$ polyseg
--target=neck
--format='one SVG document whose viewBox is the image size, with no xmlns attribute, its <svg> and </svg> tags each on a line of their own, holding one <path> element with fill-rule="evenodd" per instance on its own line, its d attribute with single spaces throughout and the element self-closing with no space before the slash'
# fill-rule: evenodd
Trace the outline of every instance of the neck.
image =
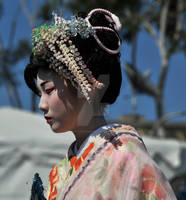
<svg viewBox="0 0 186 200">
<path fill-rule="evenodd" d="M 79 126 L 74 130 L 73 131 L 74 134 L 76 138 L 77 145 L 78 149 L 81 145 L 90 134 L 97 129 L 107 124 L 103 115 L 99 116 L 96 116 L 92 117 L 92 118 L 89 123 L 85 124 L 86 125 Z"/>
</svg>

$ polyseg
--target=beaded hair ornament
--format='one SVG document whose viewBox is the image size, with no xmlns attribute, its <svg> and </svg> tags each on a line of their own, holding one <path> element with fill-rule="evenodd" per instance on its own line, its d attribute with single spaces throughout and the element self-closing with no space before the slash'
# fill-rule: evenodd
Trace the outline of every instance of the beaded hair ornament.
<svg viewBox="0 0 186 200">
<path fill-rule="evenodd" d="M 93 36 L 97 42 L 99 46 L 110 54 L 116 54 L 120 51 L 121 43 L 120 39 L 116 31 L 118 31 L 121 27 L 121 25 L 118 17 L 110 12 L 106 10 L 102 9 L 94 9 L 89 13 L 85 19 L 78 17 L 72 16 L 70 20 L 65 20 L 63 17 L 59 16 L 55 13 L 53 13 L 54 19 L 54 24 L 50 25 L 42 25 L 37 28 L 33 29 L 32 34 L 32 50 L 34 55 L 42 55 L 43 58 L 46 59 L 49 64 L 49 67 L 58 73 L 58 75 L 70 80 L 71 84 L 81 92 L 89 102 L 90 100 L 90 92 L 96 88 L 100 89 L 104 87 L 103 83 L 102 83 L 95 79 L 95 78 L 84 62 L 82 57 L 70 38 L 75 37 L 79 34 L 82 39 L 90 38 L 88 37 Z M 115 33 L 118 39 L 118 48 L 114 50 L 107 48 L 100 40 L 96 34 L 96 30 L 103 30 L 110 31 Z M 99 12 L 104 14 L 108 21 L 114 24 L 114 29 L 108 27 L 98 26 L 92 26 L 89 20 L 94 12 Z"/>
</svg>

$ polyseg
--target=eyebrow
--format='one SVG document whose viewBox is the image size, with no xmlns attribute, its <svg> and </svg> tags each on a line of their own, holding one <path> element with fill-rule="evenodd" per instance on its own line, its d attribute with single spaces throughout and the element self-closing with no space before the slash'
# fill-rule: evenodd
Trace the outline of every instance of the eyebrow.
<svg viewBox="0 0 186 200">
<path fill-rule="evenodd" d="M 45 81 L 40 84 L 41 87 L 45 85 L 45 84 L 49 82 L 50 81 Z"/>
</svg>

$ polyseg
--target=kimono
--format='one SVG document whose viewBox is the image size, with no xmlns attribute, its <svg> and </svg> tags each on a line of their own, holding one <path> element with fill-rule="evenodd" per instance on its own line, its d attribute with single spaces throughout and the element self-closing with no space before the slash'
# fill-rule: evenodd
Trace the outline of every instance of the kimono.
<svg viewBox="0 0 186 200">
<path fill-rule="evenodd" d="M 49 176 L 49 187 L 46 196 L 46 200 L 88 200 L 86 199 L 95 200 L 175 200 L 176 198 L 167 180 L 154 161 L 150 157 L 140 136 L 136 133 L 135 129 L 130 126 L 118 124 L 113 124 L 101 128 L 94 132 L 84 143 L 77 152 L 75 141 L 70 147 L 66 158 L 53 167 Z"/>
</svg>

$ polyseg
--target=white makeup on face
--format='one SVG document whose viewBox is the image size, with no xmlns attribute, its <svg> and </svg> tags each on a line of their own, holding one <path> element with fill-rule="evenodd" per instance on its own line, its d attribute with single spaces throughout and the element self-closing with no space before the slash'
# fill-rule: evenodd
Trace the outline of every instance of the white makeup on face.
<svg viewBox="0 0 186 200">
<path fill-rule="evenodd" d="M 40 92 L 40 96 L 39 109 L 41 109 L 44 113 L 45 118 L 47 123 L 51 126 L 51 129 L 55 132 L 63 132 L 73 130 L 76 124 L 76 121 L 78 116 L 77 112 L 78 108 L 78 102 L 73 95 L 72 94 L 67 85 L 64 79 L 61 78 L 54 72 L 47 70 L 40 69 L 38 73 L 37 80 L 37 82 L 38 88 Z M 72 102 L 77 102 L 76 105 Z"/>
</svg>

